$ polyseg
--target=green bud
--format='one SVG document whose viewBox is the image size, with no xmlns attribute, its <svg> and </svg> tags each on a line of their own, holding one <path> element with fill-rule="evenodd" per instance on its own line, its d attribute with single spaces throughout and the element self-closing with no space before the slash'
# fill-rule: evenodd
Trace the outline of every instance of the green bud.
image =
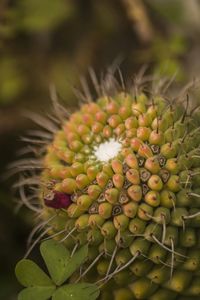
<svg viewBox="0 0 200 300">
<path fill-rule="evenodd" d="M 128 227 L 129 223 L 129 218 L 126 216 L 122 214 L 119 215 L 115 216 L 114 215 L 113 221 L 114 225 L 117 230 L 122 230 L 122 231 L 126 229 Z"/>
<path fill-rule="evenodd" d="M 87 241 L 91 244 L 89 245 L 94 245 L 96 246 L 100 244 L 103 240 L 103 237 L 100 230 L 96 228 L 92 228 L 92 229 L 88 231 L 87 237 Z"/>
<path fill-rule="evenodd" d="M 188 211 L 184 208 L 176 208 L 176 210 L 172 211 L 171 216 L 171 223 L 176 226 L 181 227 L 183 227 L 184 217 L 188 215 Z"/>
<path fill-rule="evenodd" d="M 77 204 L 80 208 L 81 210 L 85 211 L 89 208 L 93 201 L 88 195 L 83 195 L 79 196 L 77 200 Z"/>
<path fill-rule="evenodd" d="M 172 300 L 176 299 L 177 295 L 178 294 L 174 292 L 167 289 L 161 288 L 157 290 L 149 299 L 150 300 L 170 300 L 168 299 Z"/>
<path fill-rule="evenodd" d="M 118 251 L 116 255 L 115 260 L 117 265 L 123 265 L 127 263 L 132 257 L 130 251 L 127 249 L 122 249 Z"/>
<path fill-rule="evenodd" d="M 88 216 L 88 214 L 84 214 L 80 216 L 79 216 L 75 223 L 75 228 L 76 226 L 77 230 L 81 230 L 79 231 L 83 230 L 88 227 L 89 214 Z"/>
<path fill-rule="evenodd" d="M 117 243 L 118 247 L 122 248 L 126 248 L 130 246 L 133 240 L 133 237 L 130 231 L 126 230 L 122 232 L 118 231 L 117 235 L 115 237 L 116 245 Z"/>
<path fill-rule="evenodd" d="M 186 248 L 195 246 L 197 243 L 196 231 L 192 228 L 186 227 L 185 229 L 180 231 L 179 234 L 179 238 L 180 244 L 182 247 L 186 247 Z"/>
<path fill-rule="evenodd" d="M 101 228 L 101 232 L 102 234 L 105 238 L 106 239 L 113 239 L 117 232 L 117 231 L 112 221 L 108 221 L 106 222 L 105 222 Z"/>
<path fill-rule="evenodd" d="M 106 275 L 109 265 L 109 261 L 105 259 L 101 259 L 101 260 L 97 265 L 97 270 L 98 274 L 103 276 Z"/>
<path fill-rule="evenodd" d="M 146 226 L 146 222 L 138 218 L 135 218 L 131 220 L 129 224 L 129 228 L 130 232 L 137 236 L 138 235 L 143 234 L 144 231 Z"/>
<path fill-rule="evenodd" d="M 102 226 L 105 221 L 105 219 L 98 214 L 92 214 L 94 215 L 90 215 L 89 218 L 88 223 L 90 227 L 97 227 Z"/>
<path fill-rule="evenodd" d="M 171 208 L 175 207 L 176 203 L 176 196 L 172 191 L 168 190 L 162 190 L 160 194 L 160 201 L 161 205 L 167 208 Z"/>
<path fill-rule="evenodd" d="M 150 249 L 149 251 L 149 255 L 148 256 L 150 260 L 154 262 L 154 263 L 159 265 L 159 268 L 162 261 L 163 263 L 166 259 L 167 254 L 168 254 L 167 250 L 163 249 L 165 248 L 159 247 L 161 246 L 157 244 L 153 244 Z"/>
<path fill-rule="evenodd" d="M 183 292 L 189 285 L 191 280 L 191 274 L 185 271 L 183 271 L 175 270 L 172 277 L 164 286 L 171 290 L 179 293 Z"/>
<path fill-rule="evenodd" d="M 150 245 L 150 243 L 142 238 L 136 238 L 130 246 L 129 249 L 132 255 L 133 256 L 134 256 L 138 253 L 146 256 L 147 254 L 148 256 L 148 252 Z"/>
<path fill-rule="evenodd" d="M 153 265 L 153 263 L 149 260 L 144 259 L 142 260 L 137 260 L 132 263 L 134 264 L 131 264 L 130 269 L 134 275 L 138 276 L 139 277 L 146 276 L 146 275 L 151 269 Z"/>
<path fill-rule="evenodd" d="M 136 298 L 137 299 L 147 299 L 154 293 L 158 286 L 154 283 L 149 280 L 150 279 L 144 278 L 140 278 L 134 282 L 129 286 L 131 290 Z"/>
<path fill-rule="evenodd" d="M 163 187 L 163 183 L 161 179 L 158 175 L 153 175 L 149 178 L 148 183 L 149 188 L 155 191 L 160 191 Z"/>
<path fill-rule="evenodd" d="M 83 174 L 79 174 L 76 178 L 76 183 L 79 189 L 81 190 L 85 188 L 90 182 L 89 177 L 88 179 L 87 175 Z"/>
<path fill-rule="evenodd" d="M 153 215 L 153 208 L 150 206 L 144 203 L 143 203 L 139 206 L 138 211 L 138 217 L 141 219 L 146 221 L 151 220 L 151 216 Z"/>
</svg>

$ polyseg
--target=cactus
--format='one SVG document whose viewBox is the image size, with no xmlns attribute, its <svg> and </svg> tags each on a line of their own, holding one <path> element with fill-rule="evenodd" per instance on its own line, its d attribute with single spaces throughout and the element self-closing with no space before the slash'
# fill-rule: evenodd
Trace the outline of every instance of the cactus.
<svg viewBox="0 0 200 300">
<path fill-rule="evenodd" d="M 134 299 L 164 300 L 169 298 L 174 299 L 199 299 L 200 295 L 200 248 L 200 188 L 200 152 L 199 148 L 200 134 L 198 122 L 198 109 L 189 108 L 189 97 L 182 96 L 181 101 L 175 100 L 171 101 L 160 93 L 153 95 L 144 93 L 138 88 L 134 92 L 116 92 L 111 95 L 103 91 L 96 101 L 92 101 L 90 96 L 86 97 L 87 103 L 82 103 L 79 110 L 61 120 L 62 126 L 58 129 L 48 120 L 48 128 L 53 134 L 53 141 L 47 140 L 40 157 L 40 165 L 34 164 L 43 170 L 34 177 L 29 179 L 25 178 L 21 181 L 20 188 L 27 184 L 38 185 L 36 196 L 40 198 L 36 207 L 29 203 L 42 218 L 41 228 L 45 228 L 50 236 L 63 242 L 72 253 L 81 246 L 88 244 L 89 248 L 88 260 L 71 280 L 77 282 L 87 278 L 101 287 L 101 299 L 129 300 Z M 43 127 L 43 119 L 39 119 L 38 123 Z M 24 192 L 20 191 L 26 204 Z"/>
</svg>

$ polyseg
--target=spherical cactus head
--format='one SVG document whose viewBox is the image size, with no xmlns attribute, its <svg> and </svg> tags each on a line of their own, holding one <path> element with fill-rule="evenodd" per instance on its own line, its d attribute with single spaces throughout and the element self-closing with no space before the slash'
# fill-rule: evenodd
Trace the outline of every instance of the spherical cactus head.
<svg viewBox="0 0 200 300">
<path fill-rule="evenodd" d="M 116 93 L 112 95 L 105 93 L 95 101 L 82 104 L 79 110 L 62 121 L 62 126 L 58 131 L 54 130 L 53 140 L 49 143 L 42 161 L 43 170 L 40 174 L 39 192 L 42 209 L 42 216 L 51 230 L 50 234 L 63 241 L 72 252 L 80 246 L 88 244 L 90 254 L 83 268 L 82 278 L 92 269 L 103 291 L 102 296 L 109 295 L 110 299 L 146 299 L 157 300 L 168 299 L 200 299 L 199 283 L 200 279 L 200 238 L 200 157 L 199 150 L 200 132 L 196 116 L 196 110 L 190 110 L 183 97 L 180 102 L 165 100 L 164 96 L 157 95 L 153 97 L 144 94 L 138 89 L 136 95 L 131 92 Z"/>
</svg>

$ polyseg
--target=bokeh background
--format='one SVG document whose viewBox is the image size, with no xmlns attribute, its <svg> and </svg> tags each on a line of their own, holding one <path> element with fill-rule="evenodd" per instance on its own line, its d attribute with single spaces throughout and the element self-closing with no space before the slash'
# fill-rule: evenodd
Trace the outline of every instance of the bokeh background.
<svg viewBox="0 0 200 300">
<path fill-rule="evenodd" d="M 32 227 L 33 216 L 25 207 L 18 210 L 11 187 L 15 178 L 5 180 L 6 166 L 18 157 L 18 152 L 21 146 L 20 136 L 34 126 L 23 114 L 26 109 L 46 115 L 50 108 L 49 85 L 55 84 L 61 102 L 70 108 L 78 103 L 73 91 L 74 86 L 79 89 L 81 78 L 88 78 L 88 68 L 93 67 L 99 77 L 116 60 L 120 63 L 125 79 L 130 78 L 144 65 L 148 66 L 147 73 L 170 77 L 176 74 L 175 80 L 178 85 L 183 85 L 189 81 L 200 76 L 200 1 L 195 0 L 53 0 L 0 0 L 0 174 L 1 178 L 0 189 L 0 299 L 9 300 L 17 299 L 17 293 L 20 288 L 16 281 L 14 274 L 14 265 L 25 254 L 27 237 Z"/>
</svg>

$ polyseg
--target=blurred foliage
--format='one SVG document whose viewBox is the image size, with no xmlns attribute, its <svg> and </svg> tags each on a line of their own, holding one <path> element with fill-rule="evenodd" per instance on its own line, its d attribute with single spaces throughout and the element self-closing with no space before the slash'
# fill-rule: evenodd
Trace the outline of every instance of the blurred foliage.
<svg viewBox="0 0 200 300">
<path fill-rule="evenodd" d="M 13 160 L 20 145 L 17 141 L 27 128 L 32 128 L 32 124 L 21 116 L 23 108 L 46 114 L 50 109 L 49 84 L 54 83 L 60 98 L 69 107 L 75 106 L 78 102 L 74 94 L 72 87 L 80 88 L 80 76 L 84 76 L 88 79 L 88 68 L 92 66 L 100 79 L 102 72 L 117 59 L 124 58 L 121 68 L 125 78 L 132 78 L 132 75 L 140 69 L 142 65 L 147 64 L 149 73 L 172 76 L 176 73 L 176 80 L 183 84 L 200 73 L 200 62 L 199 58 L 200 48 L 200 4 L 199 0 L 82 0 L 0 0 L 0 140 L 1 158 L 0 162 L 1 176 L 5 173 L 6 164 Z M 16 205 L 11 199 L 11 188 L 12 180 L 1 181 L 0 194 L 0 244 L 4 246 L 0 250 L 0 256 L 2 260 L 0 272 L 0 299 L 15 300 L 19 288 L 14 277 L 14 265 L 23 255 L 25 251 L 26 240 L 31 227 L 32 215 L 24 208 L 20 210 L 18 214 L 13 213 Z"/>
<path fill-rule="evenodd" d="M 68 19 L 73 15 L 74 11 L 74 5 L 72 1 L 68 0 L 69 1 L 61 0 L 42 0 L 44 1 L 38 0 L 22 0 L 17 2 L 16 10 L 13 10 L 13 21 L 18 29 L 27 32 L 34 32 L 54 30 L 57 26 Z"/>
<path fill-rule="evenodd" d="M 0 51 L 1 55 L 0 64 L 0 104 L 5 105 L 23 99 L 25 94 L 35 94 L 35 89 L 39 95 L 47 92 L 49 82 L 53 81 L 56 85 L 63 98 L 67 99 L 73 95 L 69 85 L 78 85 L 78 76 L 79 70 L 84 74 L 89 66 L 101 67 L 102 63 L 106 66 L 120 54 L 124 56 L 131 73 L 139 64 L 147 63 L 155 67 L 156 72 L 161 71 L 170 76 L 178 69 L 180 74 L 179 79 L 184 79 L 184 70 L 181 66 L 182 62 L 181 58 L 186 53 L 189 36 L 185 35 L 181 26 L 187 22 L 188 18 L 185 6 L 185 1 L 177 0 L 165 1 L 161 0 L 145 1 L 143 6 L 138 5 L 139 1 L 116 0 L 88 1 L 78 0 L 74 1 L 70 0 L 25 0 L 17 1 L 1 0 L 0 7 Z M 143 26 L 144 21 L 151 27 L 152 33 L 147 43 L 143 36 L 148 28 Z M 138 18 L 137 14 L 143 15 L 143 20 Z M 128 7 L 126 2 L 130 2 Z"/>
</svg>

